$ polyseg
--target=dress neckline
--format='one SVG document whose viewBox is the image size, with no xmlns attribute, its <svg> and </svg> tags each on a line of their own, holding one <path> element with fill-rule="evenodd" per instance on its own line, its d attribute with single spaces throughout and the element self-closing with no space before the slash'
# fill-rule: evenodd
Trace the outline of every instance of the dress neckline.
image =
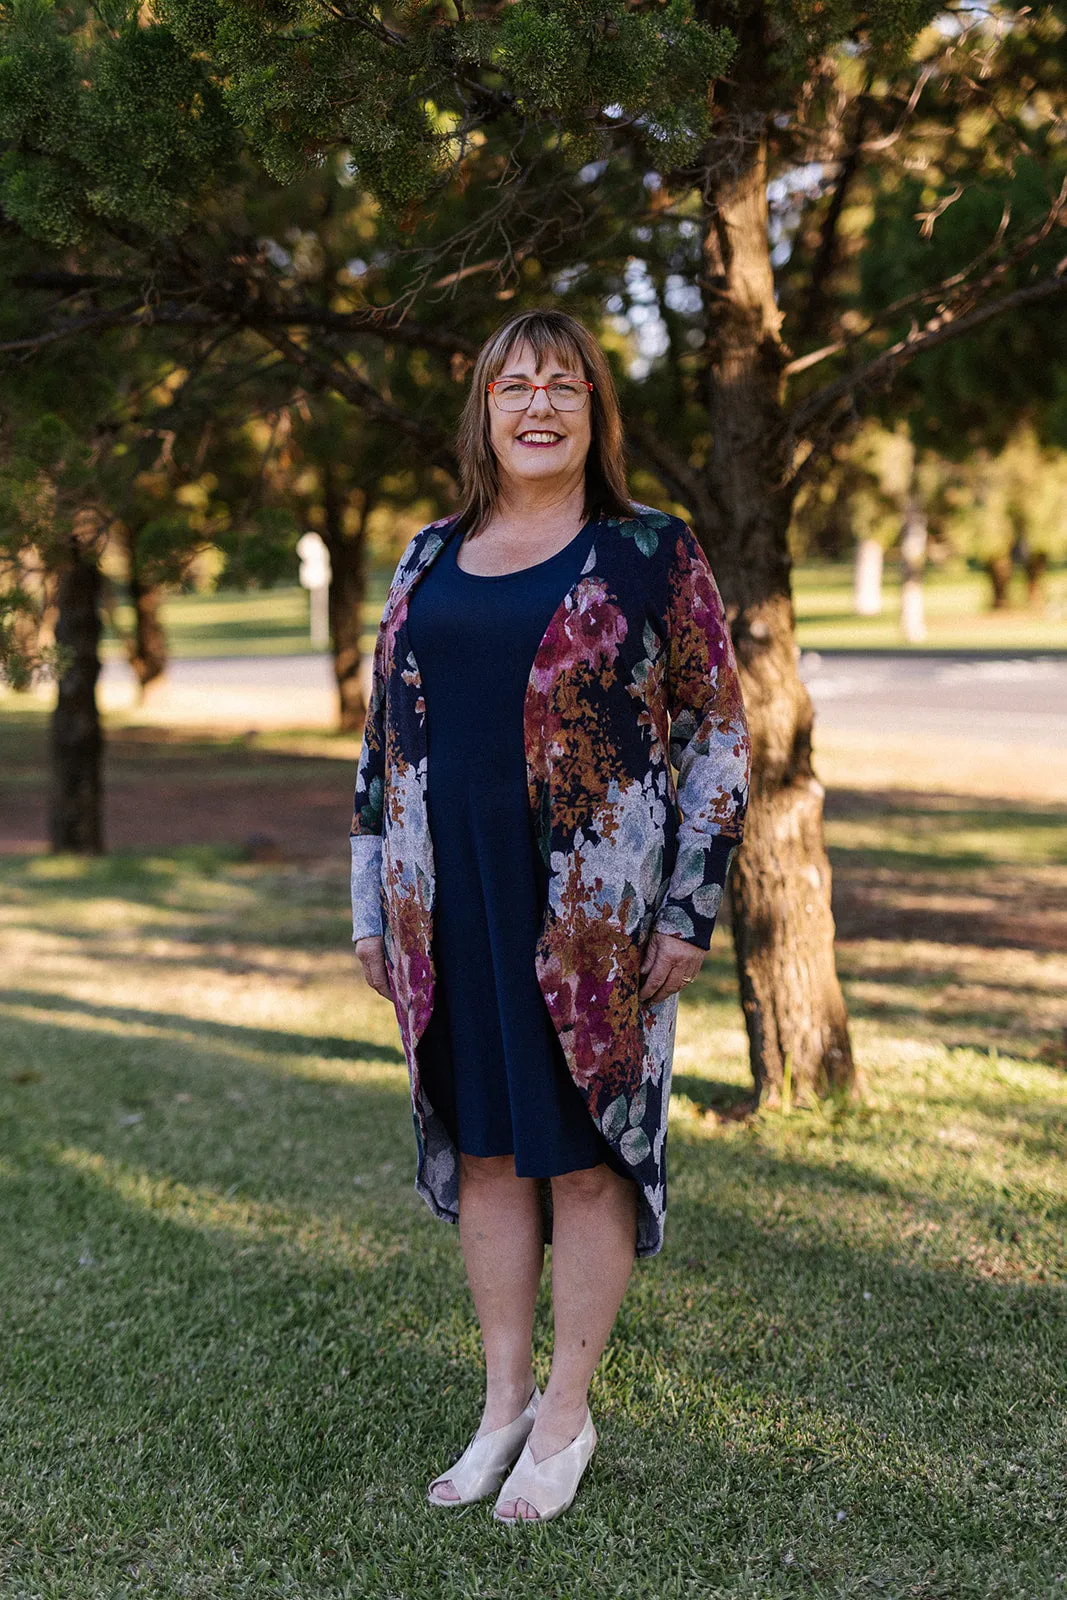
<svg viewBox="0 0 1067 1600">
<path fill-rule="evenodd" d="M 459 565 L 458 554 L 462 539 L 453 546 L 453 567 L 463 577 L 476 583 L 499 582 L 524 576 L 549 566 L 574 548 L 578 542 L 599 520 L 598 516 L 588 519 L 570 541 L 550 556 L 539 562 L 501 574 L 476 574 L 468 572 Z"/>
</svg>

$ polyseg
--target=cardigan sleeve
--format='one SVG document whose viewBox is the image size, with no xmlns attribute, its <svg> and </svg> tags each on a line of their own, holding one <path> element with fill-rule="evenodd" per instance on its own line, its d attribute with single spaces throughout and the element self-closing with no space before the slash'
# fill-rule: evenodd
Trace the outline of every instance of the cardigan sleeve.
<svg viewBox="0 0 1067 1600">
<path fill-rule="evenodd" d="M 738 670 L 723 603 L 706 555 L 689 526 L 680 525 L 669 577 L 668 623 L 667 706 L 670 717 L 669 754 L 677 773 L 677 793 L 681 817 L 676 860 L 666 895 L 654 920 L 655 931 L 676 935 L 707 950 L 722 900 L 731 855 L 741 842 L 748 799 L 751 747 Z"/>
<path fill-rule="evenodd" d="M 353 923 L 353 941 L 382 934 L 380 891 L 384 803 L 385 757 L 385 704 L 384 647 L 386 620 L 383 616 L 374 651 L 371 693 L 357 771 L 351 828 L 351 892 Z"/>
</svg>

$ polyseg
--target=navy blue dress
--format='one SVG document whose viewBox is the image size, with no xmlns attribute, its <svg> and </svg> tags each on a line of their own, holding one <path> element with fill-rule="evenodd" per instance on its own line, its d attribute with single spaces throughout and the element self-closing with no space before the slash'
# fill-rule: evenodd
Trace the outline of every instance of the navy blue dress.
<svg viewBox="0 0 1067 1600">
<path fill-rule="evenodd" d="M 422 681 L 427 721 L 427 802 L 436 878 L 433 948 L 436 975 L 434 1011 L 417 1048 L 424 1092 L 461 1152 L 475 1156 L 514 1155 L 517 1176 L 544 1178 L 614 1160 L 570 1075 L 536 977 L 533 955 L 547 900 L 547 874 L 536 844 L 527 789 L 523 720 L 524 697 L 532 662 L 553 614 L 585 565 L 596 524 L 591 520 L 565 548 L 535 566 L 497 577 L 465 573 L 456 562 L 460 539 L 454 535 L 411 591 L 407 628 Z"/>
</svg>

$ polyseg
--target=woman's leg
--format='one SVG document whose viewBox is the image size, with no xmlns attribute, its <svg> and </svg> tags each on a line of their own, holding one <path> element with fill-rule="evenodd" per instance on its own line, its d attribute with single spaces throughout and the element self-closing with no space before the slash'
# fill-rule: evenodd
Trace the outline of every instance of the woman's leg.
<svg viewBox="0 0 1067 1600">
<path fill-rule="evenodd" d="M 636 1185 L 603 1164 L 552 1178 L 553 1212 L 552 1279 L 555 1339 L 551 1372 L 529 1440 L 535 1461 L 540 1461 L 571 1443 L 583 1426 L 590 1380 L 608 1339 L 631 1274 L 636 1247 Z M 511 1502 L 500 1505 L 502 1516 L 537 1514 L 521 1499 L 516 1512 Z"/>
<path fill-rule="evenodd" d="M 480 1158 L 460 1154 L 459 1230 L 468 1278 L 480 1325 L 486 1360 L 486 1401 L 479 1432 L 490 1432 L 514 1420 L 528 1403 L 534 1384 L 532 1365 L 532 1338 L 534 1311 L 545 1257 L 537 1180 L 516 1177 L 513 1156 Z M 436 1492 L 441 1499 L 459 1498 L 447 1480 Z"/>
</svg>

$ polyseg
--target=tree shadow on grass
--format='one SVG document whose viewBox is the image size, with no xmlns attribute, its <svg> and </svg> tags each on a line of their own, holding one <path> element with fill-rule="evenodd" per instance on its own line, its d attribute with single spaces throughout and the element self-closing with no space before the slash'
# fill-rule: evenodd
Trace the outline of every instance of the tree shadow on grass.
<svg viewBox="0 0 1067 1600">
<path fill-rule="evenodd" d="M 280 1055 L 314 1055 L 350 1061 L 377 1062 L 404 1065 L 404 1057 L 399 1045 L 384 1045 L 359 1038 L 281 1030 L 246 1024 L 234 1024 L 194 1017 L 187 1014 L 90 1002 L 53 991 L 5 988 L 0 994 L 0 1007 L 15 1006 L 28 1010 L 98 1018 L 117 1023 L 164 1030 L 178 1037 L 192 1036 L 247 1050 L 257 1050 Z"/>
<path fill-rule="evenodd" d="M 306 1596 L 462 1593 L 474 1559 L 492 1591 L 493 1575 L 513 1561 L 483 1506 L 447 1521 L 423 1503 L 424 1483 L 462 1448 L 480 1406 L 480 1355 L 454 1229 L 435 1222 L 410 1187 L 415 1158 L 406 1080 L 304 1078 L 281 1060 L 321 1038 L 207 1024 L 191 1037 L 186 1017 L 71 1003 L 68 1027 L 11 1019 L 11 1038 L 49 1066 L 43 1080 L 18 1089 L 0 1082 L 0 1299 L 7 1315 L 0 1374 L 15 1404 L 0 1441 L 10 1512 L 23 1532 L 2 1558 L 13 1592 L 106 1593 L 138 1571 L 154 1595 L 196 1591 L 217 1600 L 291 1591 Z M 1063 1381 L 1064 1293 L 1050 1284 L 981 1281 L 963 1265 L 916 1265 L 895 1233 L 864 1240 L 846 1225 L 850 1195 L 966 1211 L 965 1198 L 932 1197 L 917 1183 L 757 1146 L 672 1135 L 670 1210 L 665 1254 L 639 1265 L 593 1396 L 603 1443 L 574 1515 L 526 1548 L 541 1592 L 616 1598 L 623 1540 L 627 1592 L 681 1600 L 695 1575 L 728 1593 L 817 1594 L 809 1567 L 837 1571 L 842 1547 L 864 1571 L 885 1570 L 887 1538 L 915 1578 L 952 1550 L 989 1550 L 995 1532 L 1042 1560 L 1033 1509 L 1054 1479 L 1047 1402 Z M 148 1014 L 182 1036 L 123 1035 Z M 236 1039 L 260 1059 L 236 1063 L 218 1052 Z M 79 1015 L 121 1025 L 110 1035 L 77 1027 Z M 539 1376 L 549 1332 L 543 1295 L 538 1326 Z M 956 1580 L 951 1599 L 989 1591 Z M 787 1197 L 787 1215 L 767 1207 L 775 1190 Z"/>
<path fill-rule="evenodd" d="M 751 1085 L 746 1086 L 682 1073 L 673 1072 L 671 1082 L 671 1092 L 683 1095 L 704 1112 L 713 1112 L 728 1116 L 741 1115 L 755 1108 L 754 1093 Z"/>
<path fill-rule="evenodd" d="M 139 1155 L 42 1139 L 35 1125 L 8 1145 L 0 1265 L 13 1332 L 0 1351 L 0 1370 L 18 1402 L 0 1445 L 19 1541 L 4 1552 L 5 1582 L 30 1593 L 49 1577 L 58 1592 L 94 1594 L 139 1574 L 155 1595 L 196 1591 L 217 1600 L 292 1591 L 304 1596 L 461 1594 L 475 1558 L 490 1594 L 509 1594 L 512 1558 L 483 1506 L 447 1519 L 424 1504 L 424 1484 L 462 1448 L 480 1405 L 480 1361 L 454 1233 L 387 1191 L 352 1193 L 337 1128 L 339 1102 L 319 1085 L 319 1161 L 333 1177 L 334 1207 L 288 1205 L 266 1218 L 217 1186 L 201 1185 L 202 1208 L 145 1184 Z M 736 1595 L 866 1594 L 822 1584 L 858 1571 L 912 1582 L 969 1551 L 998 1564 L 1056 1563 L 1036 1516 L 1054 1481 L 1055 1441 L 1044 1425 L 1062 1357 L 1063 1296 L 1048 1286 L 980 1283 L 962 1271 L 926 1271 L 828 1237 L 815 1244 L 765 1231 L 756 1215 L 723 1217 L 711 1201 L 685 1201 L 666 1255 L 639 1266 L 593 1396 L 602 1445 L 574 1512 L 549 1535 L 530 1531 L 521 1562 L 542 1593 L 617 1597 L 624 1540 L 626 1592 L 682 1600 L 697 1580 Z M 399 1154 L 406 1118 L 357 1086 L 343 1091 L 343 1115 L 376 1122 L 383 1148 Z M 917 1591 L 955 1597 L 1052 1589 L 992 1591 L 957 1577 L 953 1585 Z"/>
</svg>

